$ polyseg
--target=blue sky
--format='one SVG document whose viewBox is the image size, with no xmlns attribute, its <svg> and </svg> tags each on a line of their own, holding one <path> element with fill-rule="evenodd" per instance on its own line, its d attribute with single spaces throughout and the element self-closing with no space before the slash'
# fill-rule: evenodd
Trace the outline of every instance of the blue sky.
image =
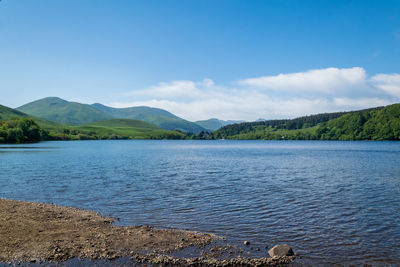
<svg viewBox="0 0 400 267">
<path fill-rule="evenodd" d="M 15 107 L 46 96 L 58 96 L 67 100 L 88 103 L 99 102 L 117 107 L 147 105 L 166 109 L 186 119 L 194 120 L 211 118 L 254 120 L 258 118 L 287 118 L 320 112 L 350 110 L 400 102 L 400 1 L 255 1 L 216 0 L 180 1 L 125 1 L 77 0 L 62 1 L 44 0 L 1 0 L 0 5 L 0 104 Z"/>
</svg>

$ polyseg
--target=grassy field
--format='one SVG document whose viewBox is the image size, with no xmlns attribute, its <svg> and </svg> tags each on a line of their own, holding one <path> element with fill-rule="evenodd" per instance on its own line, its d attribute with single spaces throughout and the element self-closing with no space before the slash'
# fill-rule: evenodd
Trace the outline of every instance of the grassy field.
<svg viewBox="0 0 400 267">
<path fill-rule="evenodd" d="M 86 134 L 90 136 L 95 136 L 99 139 L 181 139 L 185 137 L 185 135 L 176 131 L 172 131 L 164 130 L 152 124 L 143 121 L 126 119 L 114 119 L 110 120 L 95 122 L 79 126 L 73 126 L 69 128 L 71 133 L 75 131 Z"/>
</svg>

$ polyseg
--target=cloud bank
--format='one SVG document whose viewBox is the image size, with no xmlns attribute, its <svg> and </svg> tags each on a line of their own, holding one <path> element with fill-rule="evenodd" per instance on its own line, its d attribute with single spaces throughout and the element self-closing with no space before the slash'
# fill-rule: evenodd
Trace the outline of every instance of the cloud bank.
<svg viewBox="0 0 400 267">
<path fill-rule="evenodd" d="M 359 67 L 345 69 L 331 68 L 312 70 L 305 72 L 301 72 L 285 74 L 281 74 L 274 76 L 266 76 L 262 77 L 245 79 L 238 82 L 243 86 L 256 87 L 261 89 L 294 92 L 311 92 L 319 94 L 325 93 L 337 93 L 337 90 L 347 90 L 351 88 L 365 86 L 366 77 L 366 73 L 364 69 Z"/>
<path fill-rule="evenodd" d="M 282 74 L 244 79 L 233 82 L 233 86 L 226 87 L 215 84 L 213 80 L 207 78 L 201 81 L 180 80 L 168 82 L 163 82 L 145 89 L 130 91 L 127 95 L 128 101 L 109 104 L 115 107 L 126 107 L 143 105 L 165 109 L 181 117 L 192 121 L 212 118 L 253 121 L 259 118 L 269 119 L 290 118 L 324 112 L 329 112 L 353 110 L 385 105 L 400 101 L 400 74 L 379 74 L 369 77 L 364 69 L 359 67 L 351 68 L 332 68 L 318 69 L 301 72 Z"/>
</svg>

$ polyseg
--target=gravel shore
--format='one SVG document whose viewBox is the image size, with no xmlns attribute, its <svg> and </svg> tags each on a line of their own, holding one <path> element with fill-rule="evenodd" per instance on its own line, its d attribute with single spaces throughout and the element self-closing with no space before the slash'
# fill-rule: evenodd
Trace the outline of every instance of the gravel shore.
<svg viewBox="0 0 400 267">
<path fill-rule="evenodd" d="M 172 257 L 171 253 L 193 246 L 202 249 L 216 240 L 215 236 L 211 234 L 193 232 L 189 231 L 155 229 L 148 226 L 133 226 L 123 227 L 114 225 L 114 219 L 102 216 L 95 212 L 74 208 L 57 206 L 49 204 L 15 201 L 14 200 L 0 199 L 0 263 L 31 262 L 61 262 L 75 258 L 95 260 L 100 259 L 111 260 L 122 257 L 130 257 L 134 263 L 151 263 L 177 265 L 207 266 L 262 266 L 277 265 L 293 261 L 293 257 L 286 257 L 278 259 L 267 258 L 251 259 L 236 256 L 232 258 L 221 259 L 210 253 L 202 253 L 206 256 L 191 258 L 184 258 Z"/>
</svg>

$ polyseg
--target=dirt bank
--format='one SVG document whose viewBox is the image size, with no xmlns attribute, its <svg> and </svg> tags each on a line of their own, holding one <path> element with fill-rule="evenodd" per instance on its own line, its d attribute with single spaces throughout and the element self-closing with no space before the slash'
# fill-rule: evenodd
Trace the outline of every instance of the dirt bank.
<svg viewBox="0 0 400 267">
<path fill-rule="evenodd" d="M 114 259 L 120 257 L 128 257 L 133 259 L 137 262 L 167 263 L 175 265 L 181 264 L 186 265 L 212 265 L 216 266 L 233 265 L 272 265 L 291 261 L 292 258 L 278 259 L 249 259 L 238 257 L 223 260 L 215 258 L 212 254 L 204 257 L 190 258 L 181 258 L 171 257 L 169 253 L 191 246 L 203 248 L 215 240 L 215 236 L 187 231 L 155 229 L 147 226 L 133 226 L 125 227 L 115 226 L 112 218 L 103 217 L 97 213 L 68 207 L 61 207 L 53 205 L 0 199 L 0 262 L 39 261 L 59 262 L 74 258 L 103 259 Z"/>
</svg>

